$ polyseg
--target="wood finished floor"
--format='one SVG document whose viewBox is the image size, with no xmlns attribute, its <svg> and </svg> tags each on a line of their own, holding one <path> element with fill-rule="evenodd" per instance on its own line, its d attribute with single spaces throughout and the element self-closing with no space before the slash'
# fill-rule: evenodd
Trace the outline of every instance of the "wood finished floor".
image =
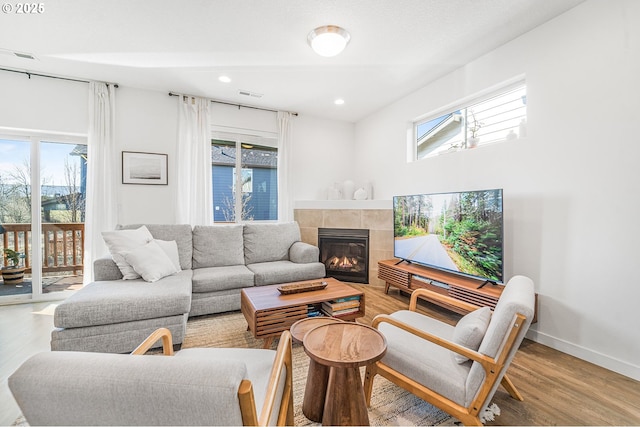
<svg viewBox="0 0 640 427">
<path fill-rule="evenodd" d="M 499 388 L 493 400 L 501 409 L 501 416 L 486 425 L 640 425 L 640 382 L 639 382 L 525 339 L 509 370 L 509 375 L 525 398 L 525 402 L 518 402 L 510 398 L 503 389 Z M 49 350 L 50 333 L 53 327 L 53 309 L 56 303 L 36 303 L 0 307 L 0 425 L 11 425 L 20 412 L 7 387 L 7 379 L 25 359 L 38 352 Z M 392 289 L 387 296 L 380 287 L 354 285 L 366 293 L 366 316 L 358 321 L 369 324 L 374 316 L 380 313 L 388 313 L 408 307 L 408 297 Z M 431 304 L 422 303 L 419 308 L 424 313 L 454 325 L 460 317 Z"/>
</svg>

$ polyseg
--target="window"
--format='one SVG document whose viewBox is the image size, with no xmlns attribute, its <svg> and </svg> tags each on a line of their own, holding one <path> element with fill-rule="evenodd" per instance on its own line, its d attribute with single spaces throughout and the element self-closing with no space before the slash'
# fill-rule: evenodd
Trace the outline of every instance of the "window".
<svg viewBox="0 0 640 427">
<path fill-rule="evenodd" d="M 526 85 L 520 84 L 515 87 L 483 99 L 470 105 L 463 106 L 438 117 L 420 121 L 415 124 L 415 137 L 416 159 L 420 159 L 433 156 L 447 152 L 469 149 L 496 142 L 525 137 L 526 128 Z"/>
<path fill-rule="evenodd" d="M 212 142 L 212 178 L 214 218 L 214 222 L 231 222 L 277 220 L 278 203 L 277 184 L 277 141 L 275 136 L 261 136 L 234 134 L 215 132 Z M 241 189 L 240 194 L 235 190 Z"/>
<path fill-rule="evenodd" d="M 87 165 L 87 153 L 86 138 L 69 135 L 50 135 L 24 131 L 17 134 L 0 135 L 0 151 L 2 158 L 0 165 L 0 223 L 3 233 L 0 237 L 0 253 L 6 248 L 14 250 L 21 255 L 20 266 L 25 268 L 23 282 L 14 286 L 0 286 L 0 298 L 19 298 L 77 288 L 82 285 L 84 231 Z M 0 266 L 4 263 L 0 257 Z"/>
</svg>

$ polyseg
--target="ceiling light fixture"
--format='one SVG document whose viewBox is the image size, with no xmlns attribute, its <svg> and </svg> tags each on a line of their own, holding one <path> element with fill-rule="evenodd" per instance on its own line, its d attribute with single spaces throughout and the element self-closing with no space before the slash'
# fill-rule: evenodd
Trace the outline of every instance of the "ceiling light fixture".
<svg viewBox="0 0 640 427">
<path fill-rule="evenodd" d="M 223 76 L 219 76 L 218 80 L 221 82 L 225 83 L 229 83 L 231 82 L 231 78 L 225 75 L 221 75 Z"/>
<path fill-rule="evenodd" d="M 344 29 L 340 27 L 332 25 L 327 25 L 316 28 L 308 34 L 307 40 L 312 49 L 318 54 L 325 57 L 331 57 L 340 53 L 346 46 L 350 40 L 350 34 Z"/>
<path fill-rule="evenodd" d="M 343 105 L 345 103 L 344 99 L 338 98 L 340 99 L 336 99 L 334 102 L 335 105 Z"/>
</svg>

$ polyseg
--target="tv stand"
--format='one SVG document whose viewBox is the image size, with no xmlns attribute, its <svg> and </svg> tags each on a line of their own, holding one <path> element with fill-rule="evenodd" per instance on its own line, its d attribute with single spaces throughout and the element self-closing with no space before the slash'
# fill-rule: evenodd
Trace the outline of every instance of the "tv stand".
<svg viewBox="0 0 640 427">
<path fill-rule="evenodd" d="M 385 281 L 385 294 L 391 286 L 411 294 L 416 289 L 423 288 L 467 302 L 479 307 L 488 306 L 494 308 L 505 286 L 486 280 L 476 279 L 439 270 L 416 264 L 401 264 L 402 260 L 392 259 L 378 262 L 378 278 Z M 448 304 L 426 299 L 429 301 L 460 314 L 465 314 L 468 312 Z"/>
<path fill-rule="evenodd" d="M 498 286 L 497 283 L 494 282 L 489 280 L 485 280 L 484 282 L 477 287 L 477 289 L 481 289 L 482 288 L 486 285 L 489 284 L 489 285 Z"/>
<path fill-rule="evenodd" d="M 412 261 L 405 259 L 401 259 L 394 264 L 394 265 L 398 265 L 404 262 L 406 262 L 408 264 L 412 264 Z"/>
</svg>

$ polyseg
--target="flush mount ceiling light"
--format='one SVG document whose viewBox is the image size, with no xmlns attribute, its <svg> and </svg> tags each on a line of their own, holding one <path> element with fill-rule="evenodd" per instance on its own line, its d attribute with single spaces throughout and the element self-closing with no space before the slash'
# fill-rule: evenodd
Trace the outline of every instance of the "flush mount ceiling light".
<svg viewBox="0 0 640 427">
<path fill-rule="evenodd" d="M 344 29 L 340 27 L 332 25 L 328 25 L 319 27 L 310 32 L 307 38 L 308 43 L 317 54 L 326 57 L 331 57 L 340 53 L 347 45 L 350 39 L 350 34 Z"/>
</svg>

